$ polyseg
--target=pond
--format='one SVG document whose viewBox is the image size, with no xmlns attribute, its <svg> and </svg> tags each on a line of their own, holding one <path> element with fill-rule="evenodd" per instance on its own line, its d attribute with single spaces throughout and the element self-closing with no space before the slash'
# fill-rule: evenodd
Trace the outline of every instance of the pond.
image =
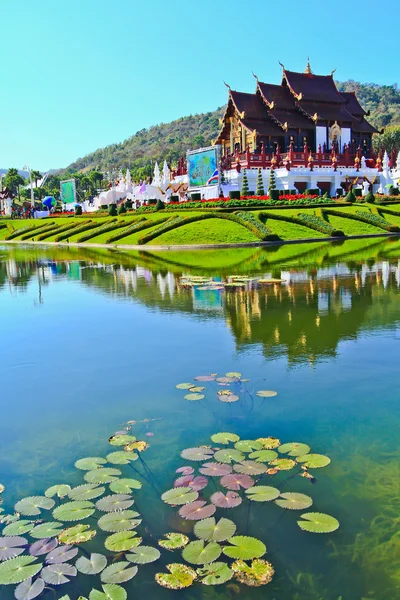
<svg viewBox="0 0 400 600">
<path fill-rule="evenodd" d="M 147 596 L 155 600 L 174 598 L 220 600 L 230 598 L 292 600 L 393 600 L 399 596 L 400 577 L 398 528 L 400 467 L 398 394 L 400 242 L 396 240 L 369 240 L 291 245 L 262 249 L 157 253 L 19 246 L 0 248 L 1 376 L 0 471 L 4 514 L 14 514 L 14 505 L 23 498 L 40 496 L 55 483 L 75 486 L 103 480 L 73 465 L 82 457 L 104 457 L 125 447 L 109 445 L 109 437 L 120 431 L 150 444 L 134 463 L 105 465 L 144 484 L 131 492 L 136 503 L 117 506 L 139 512 L 142 522 L 135 529 L 145 545 L 161 550 L 159 560 L 141 566 L 134 578 L 121 584 L 131 598 Z M 294 469 L 265 475 L 266 462 L 250 461 L 265 467 L 261 474 L 245 468 L 242 474 L 282 493 L 293 492 L 312 497 L 312 508 L 285 511 L 274 501 L 250 502 L 244 488 L 233 494 L 241 504 L 235 508 L 217 508 L 214 516 L 235 522 L 237 536 L 255 537 L 267 546 L 264 558 L 272 564 L 276 574 L 267 586 L 249 587 L 234 578 L 220 585 L 202 585 L 200 576 L 190 588 L 174 591 L 158 586 L 154 574 L 167 573 L 166 564 L 185 563 L 180 552 L 162 549 L 157 542 L 168 532 L 182 532 L 194 541 L 193 521 L 180 518 L 177 507 L 161 500 L 160 495 L 174 487 L 178 468 L 191 465 L 196 476 L 213 451 L 203 447 L 206 458 L 201 462 L 181 458 L 182 450 L 206 446 L 225 448 L 219 438 L 209 439 L 218 432 L 230 432 L 244 440 L 277 437 L 281 444 L 297 441 L 308 445 L 312 454 L 328 456 L 331 462 L 324 468 Z M 109 565 L 125 561 L 125 553 L 104 548 L 104 542 L 115 530 L 96 525 L 99 518 L 110 513 L 89 510 L 88 517 L 77 522 L 65 519 L 63 528 L 85 523 L 98 531 L 94 539 L 81 545 L 69 564 L 93 552 L 105 555 Z M 40 598 L 89 597 L 90 589 L 102 590 L 100 576 L 79 574 L 63 585 L 52 585 L 51 575 Z M 33 543 L 29 532 L 43 521 L 63 521 L 58 507 L 74 498 L 56 498 L 34 515 L 22 505 L 22 518 L 28 526 L 10 530 Z M 306 512 L 329 514 L 341 523 L 332 533 L 317 534 L 302 530 L 296 521 Z M 198 493 L 210 505 L 210 496 L 224 489 L 218 478 L 210 476 L 205 487 L 189 498 L 196 501 Z M 128 490 L 110 485 L 116 473 L 104 476 L 106 494 Z M 15 585 L 0 586 L 1 600 L 14 597 Z M 189 381 L 201 399 L 184 399 L 192 391 L 175 387 Z M 262 446 L 240 447 L 247 459 Z M 211 374 L 211 381 L 195 381 L 195 377 Z M 263 390 L 277 391 L 277 395 L 256 395 Z M 224 553 L 216 560 L 233 563 Z M 214 380 L 233 372 L 227 382 Z"/>
</svg>

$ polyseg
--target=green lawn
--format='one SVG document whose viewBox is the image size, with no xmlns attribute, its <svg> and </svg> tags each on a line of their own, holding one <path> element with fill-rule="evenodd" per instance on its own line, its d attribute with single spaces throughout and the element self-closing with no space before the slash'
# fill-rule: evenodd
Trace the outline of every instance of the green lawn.
<svg viewBox="0 0 400 600">
<path fill-rule="evenodd" d="M 329 223 L 335 228 L 343 231 L 347 235 L 357 235 L 370 234 L 385 233 L 384 230 L 369 224 L 358 221 L 351 219 L 329 215 Z"/>
<path fill-rule="evenodd" d="M 271 229 L 273 233 L 278 235 L 283 240 L 299 239 L 318 238 L 323 238 L 328 237 L 322 233 L 301 225 L 296 224 L 284 221 L 277 220 L 268 218 L 266 222 L 266 226 Z"/>
<path fill-rule="evenodd" d="M 165 233 L 152 240 L 150 244 L 170 245 L 199 244 L 232 243 L 259 242 L 260 240 L 247 229 L 240 225 L 231 221 L 211 218 L 204 221 L 194 222 Z"/>
</svg>

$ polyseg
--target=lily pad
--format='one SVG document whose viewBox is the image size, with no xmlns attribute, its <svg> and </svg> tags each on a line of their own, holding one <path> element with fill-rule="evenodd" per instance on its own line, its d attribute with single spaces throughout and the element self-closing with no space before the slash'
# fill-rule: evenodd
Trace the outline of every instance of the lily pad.
<svg viewBox="0 0 400 600">
<path fill-rule="evenodd" d="M 270 436 L 266 438 L 259 438 L 255 441 L 261 442 L 263 449 L 272 449 L 276 448 L 281 445 L 280 439 Z"/>
<path fill-rule="evenodd" d="M 75 576 L 77 575 L 77 571 L 75 567 L 71 565 L 64 563 L 59 564 L 52 564 L 42 569 L 41 574 L 42 579 L 47 583 L 51 585 L 61 585 L 69 582 L 71 580 L 67 577 Z"/>
<path fill-rule="evenodd" d="M 310 452 L 310 448 L 307 444 L 296 442 L 292 442 L 290 443 L 286 443 L 282 445 L 278 448 L 278 452 L 281 453 L 287 454 L 290 456 L 296 457 L 301 456 L 306 454 Z"/>
<path fill-rule="evenodd" d="M 278 458 L 273 460 L 268 464 L 278 469 L 280 471 L 285 471 L 290 470 L 297 465 L 295 461 L 291 459 Z"/>
<path fill-rule="evenodd" d="M 95 499 L 103 495 L 105 491 L 105 487 L 100 487 L 94 483 L 88 483 L 76 487 L 71 490 L 68 495 L 71 500 L 78 501 L 85 501 Z"/>
<path fill-rule="evenodd" d="M 206 477 L 202 476 L 193 477 L 193 475 L 185 475 L 178 478 L 174 483 L 174 487 L 189 487 L 195 491 L 199 491 L 205 488 L 208 484 L 208 480 Z"/>
<path fill-rule="evenodd" d="M 130 554 L 127 554 L 126 557 L 128 561 L 138 564 L 146 564 L 154 562 L 160 558 L 161 554 L 158 549 L 153 547 L 147 546 L 141 546 L 132 549 Z"/>
<path fill-rule="evenodd" d="M 42 509 L 49 510 L 53 508 L 55 504 L 54 500 L 47 498 L 44 496 L 33 496 L 22 499 L 15 506 L 15 511 L 25 516 L 33 516 L 40 515 Z"/>
<path fill-rule="evenodd" d="M 82 458 L 75 462 L 75 467 L 81 470 L 89 471 L 101 468 L 108 461 L 101 457 L 88 457 L 86 458 Z"/>
<path fill-rule="evenodd" d="M 109 485 L 110 490 L 115 493 L 120 494 L 130 494 L 132 489 L 142 489 L 142 483 L 135 479 L 127 478 L 123 478 L 112 482 Z"/>
<path fill-rule="evenodd" d="M 98 510 L 105 512 L 111 512 L 119 510 L 124 510 L 130 508 L 134 504 L 134 500 L 131 495 L 125 494 L 115 494 L 106 496 L 97 501 L 95 505 Z"/>
<path fill-rule="evenodd" d="M 239 473 L 250 475 L 258 475 L 262 474 L 266 472 L 266 466 L 262 463 L 247 460 L 243 460 L 243 461 L 233 466 L 234 470 Z"/>
<path fill-rule="evenodd" d="M 235 394 L 231 393 L 226 393 L 220 392 L 217 394 L 219 401 L 226 403 L 233 403 L 239 401 L 239 396 Z"/>
<path fill-rule="evenodd" d="M 226 376 L 222 377 L 217 377 L 216 380 L 219 384 L 220 383 L 226 384 L 235 382 L 236 378 L 234 377 L 229 377 Z"/>
<path fill-rule="evenodd" d="M 85 543 L 89 541 L 95 537 L 96 531 L 90 529 L 90 525 L 84 524 L 81 524 L 68 528 L 62 531 L 58 536 L 58 541 L 62 544 L 72 545 Z"/>
<path fill-rule="evenodd" d="M 124 447 L 125 452 L 131 454 L 131 451 L 135 450 L 139 452 L 143 452 L 149 448 L 149 444 L 145 441 L 141 440 L 137 440 L 126 445 Z"/>
<path fill-rule="evenodd" d="M 206 565 L 201 568 L 197 569 L 197 573 L 200 579 L 202 584 L 207 585 L 217 585 L 225 583 L 230 580 L 233 576 L 233 572 L 226 563 L 222 562 L 213 562 L 213 563 Z"/>
<path fill-rule="evenodd" d="M 182 475 L 192 475 L 194 472 L 194 468 L 190 466 L 183 466 L 176 469 L 176 473 L 182 473 Z"/>
<path fill-rule="evenodd" d="M 207 461 L 213 456 L 214 452 L 211 448 L 205 447 L 199 447 L 195 448 L 190 448 L 186 449 L 181 452 L 181 457 L 188 460 L 197 461 Z"/>
<path fill-rule="evenodd" d="M 25 549 L 24 546 L 28 543 L 26 539 L 22 537 L 16 536 L 10 537 L 0 537 L 0 561 L 6 561 L 16 557 L 23 553 Z"/>
<path fill-rule="evenodd" d="M 107 564 L 107 558 L 101 554 L 93 553 L 90 555 L 90 559 L 82 555 L 76 562 L 76 567 L 79 572 L 85 574 L 90 575 L 94 575 L 98 574 L 103 571 Z"/>
<path fill-rule="evenodd" d="M 135 547 L 139 546 L 142 541 L 142 538 L 137 536 L 137 531 L 121 531 L 113 534 L 107 537 L 104 543 L 105 547 L 109 550 L 113 552 L 125 552 L 131 550 Z"/>
<path fill-rule="evenodd" d="M 248 536 L 234 536 L 227 541 L 232 545 L 223 548 L 224 554 L 234 559 L 248 560 L 256 558 L 259 558 L 265 554 L 266 550 L 265 544 L 256 538 Z"/>
<path fill-rule="evenodd" d="M 138 570 L 137 566 L 132 566 L 130 562 L 125 561 L 121 561 L 113 564 L 104 569 L 101 574 L 101 581 L 104 583 L 111 583 L 118 584 L 123 583 L 130 580 L 137 574 Z"/>
<path fill-rule="evenodd" d="M 193 383 L 181 383 L 174 386 L 178 389 L 183 390 L 187 390 L 195 386 L 194 385 Z"/>
<path fill-rule="evenodd" d="M 206 388 L 203 386 L 195 386 L 191 388 L 190 389 L 190 393 L 198 393 L 203 392 Z"/>
<path fill-rule="evenodd" d="M 171 573 L 157 573 L 155 577 L 157 583 L 166 588 L 174 590 L 183 589 L 191 586 L 197 577 L 197 572 L 188 566 L 183 564 L 174 563 L 166 566 L 167 570 Z"/>
<path fill-rule="evenodd" d="M 16 536 L 23 535 L 31 531 L 35 526 L 34 522 L 27 520 L 21 520 L 10 524 L 5 527 L 3 531 L 3 535 L 8 536 Z"/>
<path fill-rule="evenodd" d="M 321 513 L 305 513 L 300 516 L 302 520 L 296 521 L 300 528 L 306 531 L 314 533 L 329 533 L 333 532 L 338 529 L 340 525 L 337 519 L 329 515 Z"/>
<path fill-rule="evenodd" d="M 190 539 L 186 535 L 179 533 L 171 532 L 164 535 L 165 539 L 159 540 L 158 543 L 161 547 L 170 550 L 181 549 L 189 543 Z"/>
<path fill-rule="evenodd" d="M 88 501 L 72 501 L 61 505 L 54 509 L 53 513 L 53 517 L 62 521 L 79 521 L 87 518 L 95 512 L 95 508 L 93 503 Z"/>
<path fill-rule="evenodd" d="M 46 563 L 51 564 L 59 564 L 64 563 L 70 560 L 75 557 L 78 553 L 78 548 L 73 548 L 72 545 L 64 545 L 56 548 L 50 552 L 46 557 Z"/>
<path fill-rule="evenodd" d="M 186 562 L 193 564 L 200 565 L 210 563 L 216 560 L 220 555 L 222 551 L 220 545 L 214 542 L 211 542 L 205 545 L 205 541 L 202 539 L 190 543 L 183 549 L 182 556 Z"/>
<path fill-rule="evenodd" d="M 245 493 L 250 500 L 258 502 L 268 502 L 274 500 L 280 496 L 280 492 L 277 488 L 270 486 L 266 486 L 258 485 L 251 488 L 247 489 Z"/>
<path fill-rule="evenodd" d="M 183 506 L 179 509 L 179 515 L 183 518 L 189 520 L 200 520 L 209 517 L 215 513 L 215 507 L 211 504 L 207 504 L 205 500 L 201 500 L 190 503 Z"/>
<path fill-rule="evenodd" d="M 291 510 L 304 510 L 308 508 L 312 505 L 312 498 L 304 494 L 298 493 L 289 492 L 281 494 L 279 499 L 275 500 L 276 504 L 283 508 Z"/>
<path fill-rule="evenodd" d="M 233 462 L 239 462 L 245 459 L 245 455 L 237 449 L 230 449 L 222 449 L 215 452 L 214 457 L 215 461 L 223 463 L 229 464 Z"/>
<path fill-rule="evenodd" d="M 242 503 L 242 499 L 237 493 L 232 491 L 228 491 L 225 495 L 223 492 L 217 492 L 212 495 L 210 499 L 212 503 L 216 506 L 220 508 L 234 508 Z"/>
<path fill-rule="evenodd" d="M 206 382 L 210 382 L 215 380 L 215 375 L 204 375 L 200 376 L 196 376 L 194 379 L 195 381 Z"/>
<path fill-rule="evenodd" d="M 214 462 L 204 463 L 200 469 L 199 467 L 199 472 L 204 475 L 211 476 L 223 476 L 228 474 L 232 472 L 232 468 L 230 465 L 221 463 Z"/>
<path fill-rule="evenodd" d="M 127 600 L 127 594 L 126 590 L 122 587 L 118 585 L 114 584 L 106 584 L 102 586 L 103 592 L 97 591 L 99 590 L 92 589 L 89 596 L 89 600 Z"/>
<path fill-rule="evenodd" d="M 29 554 L 32 556 L 38 556 L 46 554 L 46 555 L 54 550 L 58 545 L 58 540 L 54 538 L 44 538 L 30 545 L 29 550 Z"/>
<path fill-rule="evenodd" d="M 117 451 L 107 455 L 107 460 L 110 464 L 119 465 L 124 465 L 137 460 L 139 457 L 135 452 Z"/>
<path fill-rule="evenodd" d="M 51 498 L 55 496 L 59 498 L 63 498 L 68 495 L 71 489 L 70 485 L 62 484 L 52 486 L 45 491 L 45 495 L 47 498 Z"/>
<path fill-rule="evenodd" d="M 253 486 L 255 482 L 249 475 L 243 474 L 230 474 L 222 477 L 220 483 L 223 487 L 228 489 L 237 491 L 242 488 L 247 489 Z"/>
<path fill-rule="evenodd" d="M 110 437 L 109 439 L 109 443 L 114 446 L 124 446 L 128 444 L 136 441 L 136 437 L 127 434 L 123 434 L 121 435 L 115 435 Z"/>
<path fill-rule="evenodd" d="M 265 463 L 275 459 L 278 455 L 276 451 L 270 450 L 258 450 L 260 451 L 256 451 L 249 454 L 249 458 L 256 461 L 256 462 L 260 462 Z"/>
<path fill-rule="evenodd" d="M 185 401 L 186 400 L 191 401 L 197 401 L 201 400 L 205 398 L 205 395 L 200 393 L 189 393 L 184 396 Z"/>
<path fill-rule="evenodd" d="M 261 559 L 256 559 L 252 561 L 251 565 L 246 564 L 243 560 L 238 560 L 233 563 L 231 567 L 235 575 L 235 577 L 239 582 L 251 587 L 257 587 L 268 584 L 272 580 L 274 573 L 274 567 L 268 562 Z"/>
<path fill-rule="evenodd" d="M 36 557 L 28 556 L 18 556 L 18 557 L 8 560 L 0 564 L 0 585 L 7 585 L 18 584 L 35 576 L 42 568 L 42 563 L 36 562 Z"/>
<path fill-rule="evenodd" d="M 187 504 L 192 502 L 198 498 L 198 492 L 194 491 L 189 487 L 177 487 L 169 490 L 162 494 L 161 499 L 166 503 L 172 505 L 182 505 Z"/>
<path fill-rule="evenodd" d="M 194 527 L 194 534 L 199 538 L 208 541 L 221 542 L 233 537 L 236 531 L 236 526 L 234 522 L 225 518 L 221 518 L 217 523 L 214 517 L 210 517 L 196 523 Z"/>
<path fill-rule="evenodd" d="M 313 468 L 321 468 L 329 465 L 331 461 L 329 457 L 323 455 L 317 454 L 306 454 L 297 457 L 297 461 L 304 464 L 308 469 Z"/>
<path fill-rule="evenodd" d="M 93 470 L 85 473 L 84 478 L 87 482 L 92 483 L 101 484 L 110 483 L 115 480 L 121 475 L 121 471 L 117 469 L 113 468 L 102 468 L 100 469 Z"/>
<path fill-rule="evenodd" d="M 33 600 L 39 596 L 43 591 L 45 586 L 45 582 L 41 578 L 37 578 L 34 582 L 31 577 L 25 581 L 18 585 L 14 593 L 16 600 Z"/>
<path fill-rule="evenodd" d="M 214 443 L 227 445 L 231 442 L 235 443 L 236 442 L 240 439 L 238 435 L 232 433 L 226 432 L 220 432 L 222 433 L 217 433 L 211 436 L 211 439 Z"/>
<path fill-rule="evenodd" d="M 43 539 L 55 537 L 59 534 L 64 527 L 63 523 L 55 522 L 45 522 L 34 527 L 30 532 L 30 536 L 36 539 Z"/>
<path fill-rule="evenodd" d="M 240 451 L 244 453 L 249 453 L 257 450 L 261 450 L 262 449 L 262 445 L 261 443 L 254 440 L 241 440 L 235 443 L 235 448 Z"/>
<path fill-rule="evenodd" d="M 123 531 L 127 531 L 135 528 L 141 523 L 141 519 L 136 518 L 140 516 L 138 512 L 127 510 L 104 514 L 98 521 L 98 526 L 104 531 L 112 533 L 117 532 Z"/>
<path fill-rule="evenodd" d="M 238 372 L 228 372 L 230 373 L 226 373 L 226 377 L 236 379 L 240 379 L 242 376 L 242 374 Z"/>
<path fill-rule="evenodd" d="M 267 397 L 274 397 L 278 395 L 279 394 L 275 391 L 271 390 L 261 390 L 256 392 L 256 395 L 260 397 L 266 398 Z"/>
</svg>

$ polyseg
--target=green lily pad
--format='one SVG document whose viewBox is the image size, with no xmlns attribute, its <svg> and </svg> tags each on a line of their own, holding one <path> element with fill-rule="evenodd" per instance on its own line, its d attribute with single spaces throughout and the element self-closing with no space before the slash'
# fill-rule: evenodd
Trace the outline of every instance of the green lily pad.
<svg viewBox="0 0 400 600">
<path fill-rule="evenodd" d="M 100 518 L 98 522 L 98 526 L 104 531 L 112 533 L 117 532 L 123 531 L 127 531 L 135 528 L 141 523 L 141 519 L 136 518 L 140 516 L 137 512 L 129 510 L 125 510 L 105 514 Z"/>
<path fill-rule="evenodd" d="M 210 517 L 197 522 L 194 527 L 194 532 L 197 537 L 206 541 L 221 542 L 226 540 L 234 535 L 236 531 L 236 526 L 234 522 L 225 518 L 221 518 L 217 523 L 215 517 Z"/>
<path fill-rule="evenodd" d="M 267 468 L 263 463 L 248 460 L 244 460 L 238 464 L 235 464 L 233 467 L 236 472 L 249 475 L 259 475 L 265 473 Z"/>
<path fill-rule="evenodd" d="M 47 522 L 38 525 L 33 528 L 30 532 L 30 536 L 36 539 L 43 539 L 55 537 L 61 532 L 64 527 L 63 523 L 55 522 Z"/>
<path fill-rule="evenodd" d="M 90 559 L 82 555 L 76 562 L 76 567 L 78 571 L 84 574 L 90 575 L 94 575 L 98 574 L 103 571 L 107 564 L 107 558 L 101 554 L 93 553 L 90 555 Z"/>
<path fill-rule="evenodd" d="M 115 480 L 121 475 L 121 471 L 119 469 L 111 468 L 102 468 L 100 469 L 93 470 L 85 473 L 84 478 L 87 482 L 92 483 L 101 484 L 110 483 Z"/>
<path fill-rule="evenodd" d="M 280 439 L 270 436 L 266 438 L 259 438 L 255 441 L 261 442 L 263 449 L 274 449 L 281 445 Z"/>
<path fill-rule="evenodd" d="M 273 397 L 277 396 L 278 393 L 276 391 L 270 390 L 259 390 L 261 391 L 257 391 L 256 394 L 257 396 L 265 398 L 269 397 Z"/>
<path fill-rule="evenodd" d="M 211 439 L 214 443 L 227 445 L 231 442 L 235 443 L 236 442 L 240 439 L 238 435 L 232 433 L 226 432 L 220 432 L 222 433 L 218 433 L 211 436 Z"/>
<path fill-rule="evenodd" d="M 89 471 L 101 468 L 101 467 L 108 462 L 104 458 L 100 457 L 89 457 L 80 459 L 75 462 L 75 467 L 81 470 Z"/>
<path fill-rule="evenodd" d="M 256 485 L 244 491 L 249 499 L 250 500 L 258 502 L 268 502 L 274 500 L 280 496 L 280 492 L 276 487 L 268 486 Z"/>
<path fill-rule="evenodd" d="M 234 571 L 235 577 L 239 582 L 252 587 L 257 587 L 268 584 L 272 580 L 274 573 L 274 567 L 268 562 L 261 559 L 256 559 L 252 561 L 251 565 L 246 564 L 243 560 L 237 560 L 232 565 L 232 570 Z"/>
<path fill-rule="evenodd" d="M 270 450 L 258 450 L 260 451 L 256 451 L 249 454 L 249 458 L 256 461 L 257 462 L 265 463 L 275 459 L 278 455 L 276 451 Z"/>
<path fill-rule="evenodd" d="M 30 556 L 20 556 L 6 561 L 0 564 L 0 585 L 7 585 L 18 584 L 36 575 L 42 569 L 42 563 L 35 562 L 38 558 Z"/>
<path fill-rule="evenodd" d="M 53 500 L 44 496 L 32 496 L 23 499 L 18 502 L 15 506 L 15 511 L 20 514 L 24 516 L 33 516 L 40 515 L 42 509 L 49 510 L 53 508 L 55 504 L 54 500 Z"/>
<path fill-rule="evenodd" d="M 147 546 L 141 546 L 132 549 L 130 553 L 126 555 L 127 560 L 134 563 L 139 564 L 146 564 L 154 562 L 160 558 L 161 554 L 158 549 L 153 547 Z"/>
<path fill-rule="evenodd" d="M 301 515 L 301 520 L 297 521 L 298 526 L 305 531 L 316 533 L 329 533 L 333 532 L 338 529 L 340 525 L 337 519 L 329 515 L 321 513 L 314 513 L 305 513 Z"/>
<path fill-rule="evenodd" d="M 174 563 L 166 566 L 166 567 L 170 573 L 157 573 L 155 577 L 157 583 L 166 588 L 174 590 L 183 589 L 191 586 L 197 577 L 197 572 L 188 566 L 183 564 Z"/>
<path fill-rule="evenodd" d="M 248 536 L 234 536 L 227 541 L 232 545 L 223 548 L 223 552 L 231 558 L 236 559 L 249 560 L 255 558 L 259 558 L 266 553 L 266 545 L 256 538 Z"/>
<path fill-rule="evenodd" d="M 278 452 L 281 453 L 287 454 L 295 457 L 304 455 L 310 452 L 310 448 L 307 444 L 295 442 L 290 443 L 286 443 L 282 445 L 278 448 Z"/>
<path fill-rule="evenodd" d="M 103 592 L 93 589 L 90 593 L 89 600 L 127 600 L 127 594 L 126 590 L 122 587 L 118 585 L 112 584 L 107 584 L 102 586 Z"/>
<path fill-rule="evenodd" d="M 138 454 L 134 452 L 117 451 L 107 455 L 107 461 L 112 464 L 123 465 L 135 461 L 139 458 Z"/>
<path fill-rule="evenodd" d="M 189 393 L 184 396 L 185 401 L 186 400 L 191 401 L 198 401 L 204 399 L 205 395 L 200 393 Z"/>
<path fill-rule="evenodd" d="M 238 372 L 230 372 L 225 374 L 225 376 L 229 378 L 240 379 L 242 376 L 242 374 Z"/>
<path fill-rule="evenodd" d="M 198 498 L 199 493 L 194 491 L 189 487 L 180 487 L 176 488 L 173 488 L 169 490 L 162 494 L 161 499 L 166 503 L 172 505 L 182 505 L 187 504 L 194 501 Z"/>
<path fill-rule="evenodd" d="M 273 460 L 269 462 L 269 464 L 277 469 L 281 471 L 291 470 L 292 468 L 296 466 L 296 462 L 295 461 L 291 459 L 278 458 Z"/>
<path fill-rule="evenodd" d="M 205 565 L 201 568 L 197 569 L 197 573 L 200 579 L 202 584 L 207 585 L 217 585 L 225 583 L 230 580 L 233 576 L 233 572 L 226 563 L 222 562 L 214 562 L 210 564 Z"/>
<path fill-rule="evenodd" d="M 126 582 L 133 578 L 137 574 L 138 570 L 137 566 L 132 566 L 130 562 L 125 561 L 121 561 L 110 565 L 102 571 L 101 576 L 101 581 L 104 583 L 111 583 L 118 584 Z"/>
<path fill-rule="evenodd" d="M 275 500 L 276 504 L 283 508 L 291 510 L 304 510 L 308 508 L 312 505 L 312 498 L 304 494 L 298 493 L 289 492 L 281 494 L 279 499 Z"/>
<path fill-rule="evenodd" d="M 136 437 L 135 437 L 131 435 L 125 434 L 123 435 L 119 435 L 111 436 L 111 438 L 109 438 L 109 443 L 114 446 L 124 446 L 128 444 L 136 441 Z"/>
<path fill-rule="evenodd" d="M 222 550 L 219 544 L 212 542 L 205 544 L 204 540 L 198 540 L 189 543 L 182 551 L 182 556 L 184 560 L 190 563 L 198 565 L 210 563 L 216 560 L 220 555 Z"/>
<path fill-rule="evenodd" d="M 93 484 L 84 484 L 76 487 L 71 490 L 68 495 L 71 500 L 78 501 L 90 500 L 95 499 L 99 497 L 104 494 L 105 488 L 92 483 Z"/>
<path fill-rule="evenodd" d="M 190 388 L 194 387 L 195 384 L 191 383 L 181 383 L 174 386 L 178 389 L 185 390 L 191 389 Z"/>
<path fill-rule="evenodd" d="M 113 494 L 104 497 L 97 501 L 95 506 L 99 510 L 105 512 L 113 512 L 119 510 L 124 510 L 130 508 L 134 504 L 134 500 L 131 495 L 127 494 Z"/>
<path fill-rule="evenodd" d="M 317 454 L 306 454 L 297 457 L 297 461 L 304 464 L 308 469 L 315 468 L 321 468 L 329 465 L 331 461 L 329 457 L 323 455 Z"/>
<path fill-rule="evenodd" d="M 95 512 L 95 508 L 93 503 L 88 501 L 72 501 L 61 505 L 54 509 L 53 513 L 53 517 L 61 521 L 79 521 L 87 518 Z"/>
<path fill-rule="evenodd" d="M 104 543 L 105 547 L 109 550 L 113 552 L 125 552 L 133 549 L 141 544 L 142 538 L 137 536 L 137 532 L 128 530 L 126 531 L 121 531 L 113 534 L 107 537 Z"/>
<path fill-rule="evenodd" d="M 45 495 L 47 498 L 51 498 L 57 495 L 58 498 L 63 498 L 68 495 L 71 488 L 69 485 L 63 484 L 59 484 L 53 486 L 49 488 L 45 491 Z"/>
<path fill-rule="evenodd" d="M 58 536 L 58 541 L 63 544 L 70 545 L 76 545 L 88 542 L 96 535 L 96 531 L 90 529 L 90 525 L 80 524 L 75 526 L 68 528 L 62 531 Z"/>
<path fill-rule="evenodd" d="M 235 448 L 240 451 L 245 453 L 249 453 L 257 450 L 261 450 L 262 448 L 262 444 L 256 441 L 252 440 L 241 440 L 235 443 Z"/>
<path fill-rule="evenodd" d="M 142 483 L 135 479 L 127 478 L 123 478 L 112 482 L 109 485 L 110 490 L 115 493 L 120 494 L 130 494 L 132 489 L 142 489 Z"/>
<path fill-rule="evenodd" d="M 215 461 L 220 462 L 227 464 L 231 464 L 233 462 L 239 462 L 245 459 L 245 455 L 237 449 L 226 449 L 222 449 L 215 452 L 214 457 Z"/>
<path fill-rule="evenodd" d="M 29 532 L 33 529 L 35 525 L 32 521 L 26 520 L 21 520 L 14 523 L 7 525 L 3 530 L 3 535 L 8 536 L 18 536 L 23 535 Z"/>
<path fill-rule="evenodd" d="M 186 535 L 179 533 L 171 532 L 165 534 L 165 539 L 159 540 L 158 543 L 161 547 L 170 550 L 181 549 L 189 543 L 190 539 Z"/>
</svg>

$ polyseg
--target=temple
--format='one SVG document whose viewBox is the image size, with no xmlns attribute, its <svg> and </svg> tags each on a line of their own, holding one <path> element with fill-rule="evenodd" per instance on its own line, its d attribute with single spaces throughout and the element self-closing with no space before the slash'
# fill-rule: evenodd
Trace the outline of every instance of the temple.
<svg viewBox="0 0 400 600">
<path fill-rule="evenodd" d="M 265 161 L 271 160 L 273 155 L 282 153 L 281 159 L 285 160 L 284 152 L 302 153 L 313 152 L 320 154 L 320 161 L 331 162 L 330 152 L 334 151 L 339 161 L 343 154 L 343 163 L 352 164 L 356 153 L 368 159 L 372 158 L 372 135 L 379 132 L 366 120 L 367 114 L 361 106 L 354 92 L 339 92 L 333 78 L 333 72 L 329 75 L 314 75 L 308 62 L 305 72 L 301 73 L 286 70 L 282 64 L 282 80 L 280 86 L 262 82 L 256 77 L 256 89 L 254 94 L 234 91 L 228 86 L 229 92 L 227 108 L 221 122 L 221 129 L 215 144 L 221 144 L 224 157 L 245 153 L 248 149 L 255 154 L 266 154 Z M 301 160 L 305 158 L 293 156 L 291 158 Z"/>
</svg>

